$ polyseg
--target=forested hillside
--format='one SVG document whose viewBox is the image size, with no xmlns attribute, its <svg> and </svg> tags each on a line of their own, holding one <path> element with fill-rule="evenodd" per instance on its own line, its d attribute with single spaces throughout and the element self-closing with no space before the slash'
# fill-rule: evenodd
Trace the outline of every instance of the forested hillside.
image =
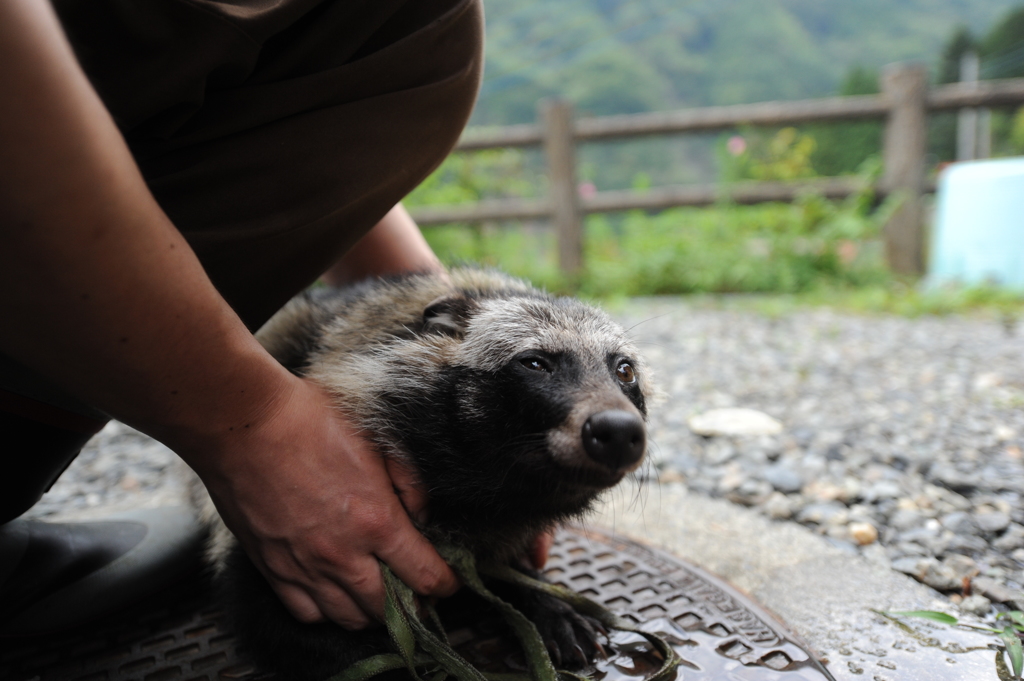
<svg viewBox="0 0 1024 681">
<path fill-rule="evenodd" d="M 819 96 L 835 93 L 853 65 L 875 69 L 891 61 L 913 59 L 936 65 L 942 49 L 957 25 L 963 25 L 980 35 L 1021 0 L 556 0 L 485 0 L 487 15 L 487 68 L 474 124 L 498 124 L 534 120 L 536 100 L 555 93 L 572 98 L 583 112 L 600 115 L 696 105 L 721 104 Z"/>
</svg>

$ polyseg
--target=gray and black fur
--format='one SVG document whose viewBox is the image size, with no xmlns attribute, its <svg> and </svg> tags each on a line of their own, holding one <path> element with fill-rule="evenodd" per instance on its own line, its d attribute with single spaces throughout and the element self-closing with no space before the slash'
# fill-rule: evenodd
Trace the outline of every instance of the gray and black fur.
<svg viewBox="0 0 1024 681">
<path fill-rule="evenodd" d="M 288 369 L 323 386 L 384 456 L 401 459 L 414 467 L 429 496 L 430 522 L 422 530 L 430 539 L 452 541 L 472 549 L 478 556 L 514 562 L 538 533 L 586 512 L 598 495 L 639 465 L 644 453 L 647 404 L 651 390 L 646 367 L 621 328 L 601 312 L 574 299 L 552 297 L 504 274 L 460 268 L 448 280 L 431 274 L 370 281 L 342 291 L 314 290 L 293 300 L 258 332 L 259 341 Z M 319 681 L 358 659 L 387 649 L 387 635 L 378 631 L 347 632 L 332 624 L 300 624 L 288 614 L 221 522 L 207 499 L 202 506 L 212 531 L 211 556 L 226 587 L 226 598 L 242 643 L 263 667 L 303 681 Z M 559 603 L 528 597 L 523 604 L 559 657 L 579 656 L 575 646 L 594 650 L 593 633 L 584 620 Z"/>
</svg>

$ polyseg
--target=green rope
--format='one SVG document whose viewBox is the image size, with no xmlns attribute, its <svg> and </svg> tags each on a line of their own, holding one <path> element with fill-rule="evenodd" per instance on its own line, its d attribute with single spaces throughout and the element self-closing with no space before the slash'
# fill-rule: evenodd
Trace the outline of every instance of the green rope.
<svg viewBox="0 0 1024 681">
<path fill-rule="evenodd" d="M 594 601 L 568 589 L 532 578 L 506 565 L 486 564 L 478 567 L 473 555 L 467 550 L 444 544 L 436 548 L 461 579 L 464 586 L 488 602 L 503 616 L 522 646 L 529 673 L 484 674 L 457 653 L 448 642 L 436 612 L 431 606 L 427 607 L 429 618 L 437 633 L 430 630 L 419 617 L 414 592 L 381 563 L 381 570 L 385 588 L 385 623 L 395 652 L 377 655 L 358 662 L 332 677 L 327 681 L 365 681 L 378 674 L 404 667 L 416 681 L 423 681 L 421 674 L 430 677 L 428 681 L 445 681 L 449 675 L 460 681 L 589 681 L 586 677 L 563 670 L 556 670 L 538 630 L 521 612 L 488 590 L 480 575 L 541 592 L 563 600 L 580 613 L 593 618 L 606 627 L 637 633 L 646 638 L 663 658 L 662 666 L 645 681 L 669 681 L 681 661 L 670 644 L 657 635 L 642 631 Z"/>
</svg>

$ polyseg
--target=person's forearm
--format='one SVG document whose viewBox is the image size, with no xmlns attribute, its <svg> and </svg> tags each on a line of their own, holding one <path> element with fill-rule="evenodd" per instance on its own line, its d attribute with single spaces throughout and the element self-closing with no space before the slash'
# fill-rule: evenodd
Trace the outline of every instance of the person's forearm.
<svg viewBox="0 0 1024 681">
<path fill-rule="evenodd" d="M 49 5 L 39 0 L 6 0 L 0 4 L 0 92 L 4 93 L 0 116 L 0 318 L 0 349 L 53 379 L 76 396 L 163 439 L 214 438 L 241 427 L 268 405 L 274 392 L 290 385 L 290 376 L 265 353 L 213 287 L 193 252 L 152 198 L 120 134 L 76 62 Z"/>
</svg>

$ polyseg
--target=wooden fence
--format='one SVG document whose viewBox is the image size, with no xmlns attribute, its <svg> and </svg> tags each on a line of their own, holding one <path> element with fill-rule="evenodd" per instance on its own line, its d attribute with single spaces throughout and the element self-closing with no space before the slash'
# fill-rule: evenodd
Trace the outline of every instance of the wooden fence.
<svg viewBox="0 0 1024 681">
<path fill-rule="evenodd" d="M 727 185 L 688 185 L 660 187 L 644 191 L 607 191 L 588 197 L 579 197 L 576 173 L 575 148 L 579 143 L 620 138 L 726 130 L 740 125 L 777 126 L 817 122 L 884 119 L 883 176 L 876 189 L 881 195 L 898 192 L 905 198 L 885 229 L 886 254 L 891 267 L 899 273 L 921 273 L 923 266 L 922 197 L 926 190 L 927 112 L 1024 104 L 1024 78 L 956 84 L 929 89 L 924 65 L 894 64 L 882 71 L 881 94 L 699 108 L 641 114 L 575 119 L 571 105 L 561 99 L 542 102 L 538 123 L 495 128 L 467 129 L 457 147 L 457 151 L 543 146 L 547 159 L 550 192 L 547 199 L 494 199 L 466 205 L 418 207 L 412 214 L 420 225 L 540 218 L 550 219 L 558 234 L 560 268 L 570 274 L 578 272 L 583 264 L 582 221 L 585 214 L 631 210 L 655 210 L 673 207 L 709 205 L 723 198 L 746 204 L 773 201 L 791 201 L 804 192 L 816 191 L 830 198 L 842 198 L 860 189 L 856 178 L 837 177 L 798 182 L 749 182 Z"/>
</svg>

